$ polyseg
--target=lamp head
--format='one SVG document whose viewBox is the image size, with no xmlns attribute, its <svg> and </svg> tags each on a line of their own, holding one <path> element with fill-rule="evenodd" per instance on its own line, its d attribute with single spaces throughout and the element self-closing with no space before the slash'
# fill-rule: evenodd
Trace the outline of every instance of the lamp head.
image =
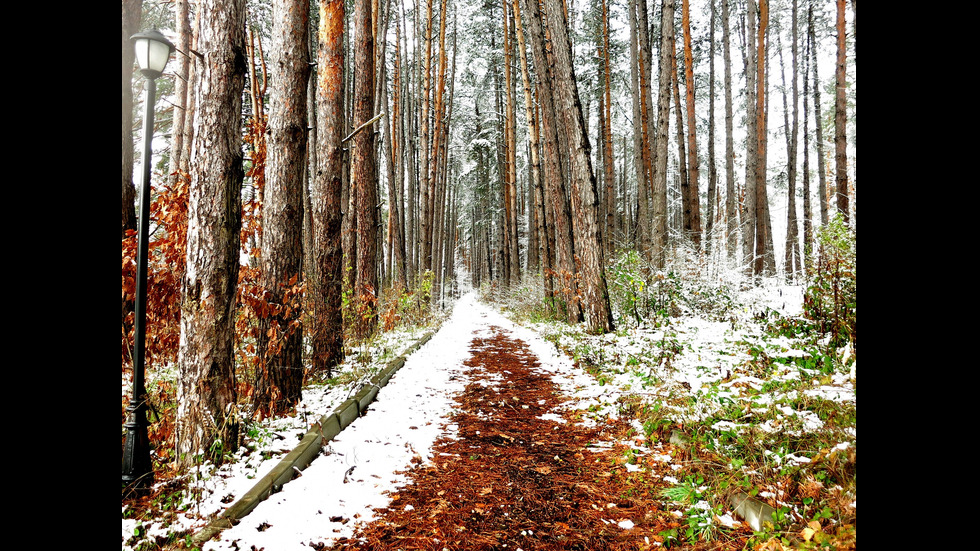
<svg viewBox="0 0 980 551">
<path fill-rule="evenodd" d="M 165 36 L 155 29 L 134 34 L 131 38 L 135 47 L 137 61 L 140 67 L 141 72 L 146 78 L 155 79 L 162 75 L 169 60 L 170 54 L 174 51 L 175 47 Z"/>
</svg>

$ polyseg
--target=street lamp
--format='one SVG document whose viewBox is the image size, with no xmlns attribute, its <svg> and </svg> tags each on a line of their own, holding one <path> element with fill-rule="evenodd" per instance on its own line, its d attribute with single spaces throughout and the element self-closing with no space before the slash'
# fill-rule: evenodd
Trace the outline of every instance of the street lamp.
<svg viewBox="0 0 980 551">
<path fill-rule="evenodd" d="M 136 58 L 145 79 L 146 100 L 144 120 L 138 251 L 133 362 L 133 390 L 130 403 L 127 408 L 126 437 L 122 462 L 122 488 L 140 491 L 149 488 L 153 480 L 153 475 L 148 436 L 144 379 L 145 361 L 146 295 L 150 201 L 151 146 L 154 122 L 155 80 L 162 75 L 174 46 L 167 38 L 155 30 L 138 33 L 131 37 L 136 51 Z"/>
</svg>

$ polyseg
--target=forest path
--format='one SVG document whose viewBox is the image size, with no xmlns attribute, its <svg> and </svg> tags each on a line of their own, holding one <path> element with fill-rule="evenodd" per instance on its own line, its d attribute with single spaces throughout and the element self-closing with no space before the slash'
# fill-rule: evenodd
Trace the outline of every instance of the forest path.
<svg viewBox="0 0 980 551">
<path fill-rule="evenodd" d="M 465 360 L 467 383 L 463 392 L 455 397 L 456 407 L 446 423 L 450 430 L 433 444 L 431 462 L 419 462 L 406 474 L 410 483 L 392 494 L 389 506 L 377 510 L 373 522 L 360 526 L 350 538 L 341 538 L 333 545 L 312 545 L 316 549 L 429 549 L 433 550 L 520 549 L 644 549 L 662 539 L 658 535 L 673 520 L 660 506 L 656 497 L 661 481 L 637 476 L 624 466 L 623 446 L 590 447 L 593 443 L 626 440 L 629 428 L 627 422 L 610 420 L 591 427 L 581 422 L 582 412 L 562 405 L 568 400 L 527 344 L 501 326 L 489 323 L 475 332 L 468 346 L 472 356 Z"/>
</svg>

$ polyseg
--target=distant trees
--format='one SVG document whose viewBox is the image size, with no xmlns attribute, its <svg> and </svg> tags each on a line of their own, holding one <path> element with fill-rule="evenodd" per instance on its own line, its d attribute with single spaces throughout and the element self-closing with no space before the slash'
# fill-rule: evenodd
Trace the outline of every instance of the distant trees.
<svg viewBox="0 0 980 551">
<path fill-rule="evenodd" d="M 551 315 L 602 333 L 614 328 L 605 266 L 618 255 L 637 249 L 645 277 L 673 269 L 690 253 L 694 269 L 737 266 L 754 279 L 777 274 L 803 274 L 817 231 L 835 208 L 847 217 L 853 206 L 853 182 L 848 180 L 846 2 L 837 0 L 836 25 L 828 5 L 795 0 L 772 11 L 767 0 L 701 2 L 632 0 L 622 4 L 598 0 L 583 10 L 557 0 L 355 0 L 351 14 L 342 0 L 280 0 L 246 13 L 245 0 L 178 1 L 146 13 L 173 10 L 178 48 L 171 99 L 157 106 L 174 114 L 157 120 L 172 145 L 157 166 L 168 173 L 155 184 L 159 256 L 174 265 L 172 280 L 184 277 L 180 294 L 180 342 L 171 334 L 153 344 L 172 347 L 181 375 L 176 448 L 185 460 L 235 447 L 237 425 L 249 415 L 281 413 L 299 400 L 305 376 L 330 377 L 345 358 L 344 345 L 395 323 L 410 303 L 416 313 L 445 302 L 458 290 L 460 270 L 469 272 L 471 285 L 499 293 L 520 292 L 539 282 Z M 123 0 L 122 195 L 124 358 L 127 345 L 127 229 L 134 229 L 132 53 L 129 37 L 139 29 L 141 1 Z M 775 240 L 769 199 L 786 193 L 786 232 Z M 817 69 L 836 38 L 837 63 L 833 86 Z M 715 135 L 715 88 L 724 111 L 724 137 Z M 610 29 L 629 25 L 629 44 Z M 834 86 L 832 108 L 820 98 Z M 802 214 L 798 212 L 798 179 L 802 179 Z M 820 201 L 820 215 L 810 211 L 813 198 Z M 786 255 L 777 264 L 775 241 Z M 241 105 L 246 83 L 251 105 Z M 778 61 L 779 79 L 769 81 Z M 240 399 L 252 408 L 238 412 Z M 707 194 L 700 182 L 707 171 Z"/>
</svg>

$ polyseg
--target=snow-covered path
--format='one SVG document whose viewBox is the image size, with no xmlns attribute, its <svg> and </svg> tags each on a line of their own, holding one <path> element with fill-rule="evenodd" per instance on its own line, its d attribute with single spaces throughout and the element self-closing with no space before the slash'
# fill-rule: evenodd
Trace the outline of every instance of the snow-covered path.
<svg viewBox="0 0 980 551">
<path fill-rule="evenodd" d="M 588 386 L 589 378 L 554 347 L 531 331 L 517 326 L 495 311 L 478 302 L 472 292 L 458 300 L 451 317 L 431 340 L 408 358 L 405 364 L 382 390 L 365 415 L 357 419 L 324 448 L 323 453 L 302 474 L 258 506 L 238 524 L 204 545 L 204 551 L 262 548 L 280 551 L 310 551 L 311 544 L 327 543 L 352 535 L 357 524 L 371 520 L 374 508 L 386 506 L 390 501 L 388 493 L 407 483 L 404 473 L 415 463 L 430 459 L 432 445 L 437 438 L 454 435 L 456 427 L 446 421 L 454 404 L 453 397 L 462 392 L 468 382 L 463 363 L 470 355 L 469 346 L 474 337 L 489 336 L 491 326 L 501 327 L 525 342 L 541 362 L 541 369 L 551 372 L 558 385 L 568 391 Z"/>
</svg>

